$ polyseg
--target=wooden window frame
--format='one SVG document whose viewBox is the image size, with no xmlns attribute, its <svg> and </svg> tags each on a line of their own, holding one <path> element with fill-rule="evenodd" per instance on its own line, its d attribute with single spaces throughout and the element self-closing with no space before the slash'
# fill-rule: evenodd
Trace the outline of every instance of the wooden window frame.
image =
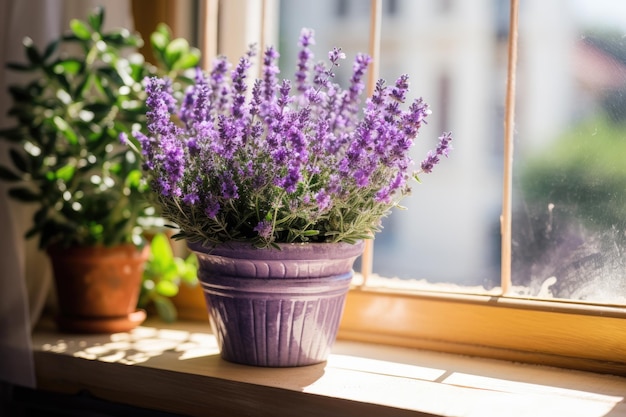
<svg viewBox="0 0 626 417">
<path fill-rule="evenodd" d="M 503 279 L 502 294 L 498 296 L 427 292 L 416 290 L 404 291 L 363 286 L 356 286 L 349 292 L 338 337 L 342 339 L 399 346 L 553 366 L 626 376 L 626 309 L 619 306 L 601 306 L 582 302 L 530 300 L 506 295 L 510 284 L 510 192 L 512 151 L 517 23 L 518 0 L 511 0 L 511 29 L 509 35 L 509 72 L 506 103 L 504 154 L 505 165 L 502 228 Z M 240 0 L 237 8 L 225 8 L 217 12 L 217 0 L 210 0 L 214 7 L 206 8 L 205 24 L 209 21 L 221 23 L 215 34 L 218 38 L 226 36 L 221 28 L 241 27 L 242 8 L 258 7 L 251 2 Z M 262 33 L 244 34 L 239 37 L 248 40 L 257 36 L 262 46 L 267 38 L 268 26 L 261 24 Z M 381 8 L 380 0 L 371 0 L 373 8 Z M 277 0 L 264 0 L 264 4 L 277 5 Z M 217 39 L 211 39 L 205 48 L 216 45 Z M 366 268 L 371 259 L 371 252 L 363 262 Z"/>
<path fill-rule="evenodd" d="M 531 300 L 498 296 L 398 291 L 377 289 L 355 288 L 348 295 L 339 333 L 341 339 L 384 344 L 552 366 L 626 376 L 626 310 L 616 306 L 600 306 L 575 302 Z"/>
</svg>

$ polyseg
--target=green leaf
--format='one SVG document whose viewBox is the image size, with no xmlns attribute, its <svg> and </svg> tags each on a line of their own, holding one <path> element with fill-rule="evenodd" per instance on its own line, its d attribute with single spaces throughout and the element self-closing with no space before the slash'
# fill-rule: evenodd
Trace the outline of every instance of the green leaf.
<svg viewBox="0 0 626 417">
<path fill-rule="evenodd" d="M 309 237 L 310 236 L 315 236 L 320 234 L 320 231 L 318 230 L 306 230 L 302 232 L 302 235 L 305 236 Z"/>
<path fill-rule="evenodd" d="M 141 48 L 144 44 L 144 42 L 141 36 L 137 33 L 133 34 L 131 34 L 127 37 L 125 39 L 125 46 L 137 48 Z"/>
<path fill-rule="evenodd" d="M 189 49 L 189 45 L 186 39 L 182 38 L 177 38 L 168 44 L 165 51 L 165 63 L 168 69 L 172 69 L 176 63 L 182 55 L 188 53 Z"/>
<path fill-rule="evenodd" d="M 57 50 L 60 43 L 60 40 L 56 40 L 54 41 L 49 43 L 46 48 L 43 54 L 43 59 L 44 61 L 50 58 L 56 51 Z"/>
<path fill-rule="evenodd" d="M 173 252 L 169 240 L 166 235 L 162 233 L 158 233 L 153 238 L 151 244 L 151 258 L 150 265 L 154 268 L 154 272 L 157 272 L 161 274 L 165 272 L 173 266 L 174 258 Z"/>
<path fill-rule="evenodd" d="M 160 295 L 167 297 L 171 297 L 176 296 L 179 290 L 178 286 L 174 282 L 165 280 L 161 280 L 155 285 L 156 292 Z"/>
<path fill-rule="evenodd" d="M 160 52 L 164 51 L 167 45 L 168 41 L 168 40 L 167 36 L 160 32 L 159 32 L 154 31 L 151 35 L 150 40 L 152 48 Z"/>
<path fill-rule="evenodd" d="M 94 114 L 94 121 L 99 121 L 108 116 L 112 109 L 112 105 L 107 103 L 99 102 L 89 104 L 84 107 L 84 110 L 90 112 Z"/>
<path fill-rule="evenodd" d="M 9 86 L 9 92 L 13 98 L 17 102 L 23 102 L 30 103 L 34 96 L 30 89 L 17 86 Z"/>
<path fill-rule="evenodd" d="M 185 259 L 180 258 L 176 258 L 177 267 L 179 276 L 181 280 L 190 285 L 196 285 L 198 281 L 197 274 L 198 265 L 196 256 L 192 253 Z"/>
<path fill-rule="evenodd" d="M 29 37 L 25 37 L 23 40 L 23 45 L 25 48 L 27 56 L 29 60 L 33 66 L 38 66 L 42 63 L 42 59 L 34 44 L 33 40 Z"/>
<path fill-rule="evenodd" d="M 23 154 L 19 152 L 15 149 L 10 149 L 10 155 L 12 162 L 17 169 L 25 173 L 29 172 L 29 166 L 27 161 Z"/>
<path fill-rule="evenodd" d="M 94 11 L 93 13 L 88 16 L 88 20 L 90 25 L 93 29 L 94 31 L 98 32 L 101 30 L 104 19 L 105 13 L 105 11 L 103 7 L 97 7 Z"/>
<path fill-rule="evenodd" d="M 47 221 L 49 208 L 46 206 L 44 206 L 35 213 L 33 217 L 33 221 L 35 225 L 35 227 L 40 228 L 42 228 Z"/>
<path fill-rule="evenodd" d="M 155 69 L 152 64 L 145 62 L 145 58 L 141 54 L 138 53 L 129 55 L 130 75 L 137 83 L 141 83 L 145 77 L 151 74 L 155 73 Z M 162 61 L 162 58 L 158 57 L 157 58 Z"/>
<path fill-rule="evenodd" d="M 89 73 L 76 87 L 74 91 L 74 94 L 77 98 L 82 100 L 83 98 L 89 90 L 91 86 L 92 82 L 93 74 Z"/>
<path fill-rule="evenodd" d="M 39 200 L 40 196 L 34 192 L 30 189 L 22 187 L 15 187 L 17 188 L 12 188 L 8 191 L 9 196 L 19 201 L 26 202 L 34 202 Z"/>
<path fill-rule="evenodd" d="M 70 181 L 74 175 L 75 171 L 75 167 L 70 165 L 66 165 L 57 170 L 55 173 L 56 178 L 60 179 L 66 182 Z"/>
<path fill-rule="evenodd" d="M 70 22 L 70 28 L 76 37 L 82 40 L 89 40 L 91 37 L 91 32 L 89 28 L 86 23 L 78 19 L 72 19 Z"/>
<path fill-rule="evenodd" d="M 56 74 L 64 74 L 62 73 L 73 75 L 80 73 L 83 67 L 83 62 L 77 59 L 67 59 L 60 61 L 54 65 L 53 70 Z"/>
<path fill-rule="evenodd" d="M 192 68 L 197 66 L 200 60 L 201 55 L 199 50 L 193 47 L 190 52 L 181 56 L 176 62 L 173 66 L 172 70 L 182 70 Z"/>
<path fill-rule="evenodd" d="M 69 143 L 74 145 L 78 143 L 78 137 L 74 131 L 64 119 L 58 116 L 53 117 L 53 122 L 57 129 L 62 133 Z"/>
<path fill-rule="evenodd" d="M 60 97 L 59 93 L 68 92 L 71 88 L 70 83 L 67 78 L 63 72 L 59 73 L 54 72 L 54 73 L 50 76 L 55 78 L 60 85 L 62 86 L 62 90 L 60 89 L 57 90 L 57 97 Z"/>
<path fill-rule="evenodd" d="M 138 188 L 141 184 L 142 174 L 141 170 L 132 170 L 127 176 L 125 181 L 125 185 L 131 188 Z"/>
<path fill-rule="evenodd" d="M 22 178 L 6 167 L 0 165 L 0 179 L 1 179 L 5 181 L 13 182 L 20 181 Z"/>
<path fill-rule="evenodd" d="M 158 314 L 161 319 L 166 322 L 172 322 L 176 321 L 177 317 L 177 311 L 173 303 L 168 298 L 155 296 L 154 300 L 153 300 Z"/>
<path fill-rule="evenodd" d="M 128 29 L 125 28 L 121 29 L 116 29 L 103 35 L 103 41 L 110 45 L 118 48 L 129 47 L 139 47 L 143 46 L 143 40 L 140 35 L 136 33 L 132 34 Z"/>
<path fill-rule="evenodd" d="M 17 63 L 7 63 L 7 68 L 11 69 L 12 70 L 24 72 L 25 71 L 29 71 L 33 69 L 33 65 L 28 65 Z"/>
<path fill-rule="evenodd" d="M 157 25 L 156 32 L 160 33 L 165 36 L 168 41 L 168 43 L 172 36 L 171 28 L 165 23 L 162 22 Z"/>
</svg>

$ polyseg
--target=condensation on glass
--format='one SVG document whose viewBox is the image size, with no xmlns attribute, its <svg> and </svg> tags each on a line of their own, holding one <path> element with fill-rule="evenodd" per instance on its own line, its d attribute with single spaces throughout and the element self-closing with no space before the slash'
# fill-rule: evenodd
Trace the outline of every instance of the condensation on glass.
<svg viewBox="0 0 626 417">
<path fill-rule="evenodd" d="M 611 304 L 626 304 L 626 80 L 626 5 L 621 2 L 589 0 L 588 1 L 529 2 L 520 8 L 517 127 L 514 185 L 512 275 L 514 293 L 545 298 L 557 298 Z"/>
</svg>

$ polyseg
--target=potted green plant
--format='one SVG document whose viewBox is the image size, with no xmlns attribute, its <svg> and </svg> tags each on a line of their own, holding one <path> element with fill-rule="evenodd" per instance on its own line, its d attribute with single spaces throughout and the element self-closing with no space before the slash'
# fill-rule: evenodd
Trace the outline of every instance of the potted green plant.
<svg viewBox="0 0 626 417">
<path fill-rule="evenodd" d="M 138 306 L 144 309 L 153 307 L 161 319 L 166 322 L 173 322 L 177 320 L 178 316 L 177 306 L 171 300 L 178 295 L 180 286 L 197 287 L 197 259 L 195 254 L 191 253 L 184 257 L 176 255 L 172 247 L 172 242 L 166 233 L 160 232 L 152 237 L 150 243 L 150 254 L 144 270 Z"/>
<path fill-rule="evenodd" d="M 262 74 L 249 91 L 245 80 L 255 52 L 251 49 L 229 74 L 226 57 L 219 58 L 209 74 L 198 72 L 194 86 L 177 102 L 168 79 L 154 76 L 148 84 L 148 132 L 136 132 L 134 138 L 140 142 L 144 169 L 161 215 L 180 229 L 175 238 L 184 239 L 199 258 L 199 276 L 223 359 L 258 366 L 301 366 L 324 361 L 335 338 L 352 272 L 352 265 L 363 249 L 363 240 L 371 238 L 379 229 L 381 220 L 410 192 L 410 178 L 430 171 L 450 149 L 451 135 L 444 132 L 435 151 L 431 151 L 414 173 L 409 150 L 430 110 L 422 99 L 416 99 L 406 109 L 402 109 L 408 89 L 408 76 L 402 75 L 392 87 L 379 80 L 372 96 L 362 106 L 363 78 L 371 59 L 365 54 L 357 54 L 348 88 L 333 83 L 333 70 L 345 56 L 337 47 L 329 53 L 330 66 L 312 62 L 313 31 L 304 29 L 300 38 L 300 51 L 294 83 L 278 79 L 277 52 L 272 46 L 263 53 Z"/>
<path fill-rule="evenodd" d="M 59 311 L 59 325 L 62 329 L 82 331 L 116 331 L 132 328 L 145 318 L 145 313 L 136 308 L 142 273 L 148 250 L 144 243 L 144 233 L 152 224 L 154 210 L 145 198 L 147 189 L 142 180 L 140 161 L 118 142 L 119 133 L 144 128 L 146 121 L 146 96 L 144 79 L 149 76 L 167 76 L 173 80 L 172 89 L 181 93 L 188 82 L 185 71 L 198 65 L 200 53 L 183 39 L 173 39 L 168 26 L 160 24 L 151 37 L 151 46 L 158 61 L 157 65 L 149 64 L 137 50 L 143 43 L 141 36 L 123 28 L 104 31 L 105 9 L 97 8 L 86 20 L 72 19 L 69 31 L 39 50 L 29 37 L 23 41 L 27 63 L 10 63 L 8 68 L 33 75 L 32 80 L 22 85 L 12 85 L 9 89 L 13 102 L 9 112 L 17 121 L 16 126 L 0 131 L 0 137 L 11 143 L 9 150 L 12 167 L 0 166 L 0 178 L 11 183 L 9 196 L 22 202 L 38 205 L 32 224 L 25 237 L 39 237 L 39 247 L 50 255 L 55 279 Z M 98 268 L 105 273 L 102 280 L 93 279 Z M 112 288 L 95 288 L 95 282 L 108 283 Z M 95 261 L 107 258 L 103 267 L 96 266 Z M 74 285 L 87 284 L 87 288 L 77 289 Z M 122 260 L 131 264 L 117 264 Z"/>
</svg>

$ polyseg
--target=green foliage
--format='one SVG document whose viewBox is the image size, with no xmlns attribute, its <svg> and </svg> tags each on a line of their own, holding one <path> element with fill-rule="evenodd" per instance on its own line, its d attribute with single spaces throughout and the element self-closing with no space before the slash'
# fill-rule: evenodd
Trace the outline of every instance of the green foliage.
<svg viewBox="0 0 626 417">
<path fill-rule="evenodd" d="M 623 124 L 611 123 L 608 117 L 598 117 L 583 123 L 563 136 L 550 147 L 531 159 L 521 168 L 521 185 L 524 196 L 528 203 L 546 209 L 551 202 L 559 214 L 573 217 L 581 221 L 589 228 L 599 230 L 626 230 L 626 136 Z"/>
<path fill-rule="evenodd" d="M 9 196 L 25 203 L 33 203 L 39 206 L 26 237 L 39 236 L 39 246 L 43 249 L 53 244 L 69 245 L 113 245 L 126 242 L 141 244 L 143 229 L 153 210 L 144 197 L 147 188 L 142 180 L 140 161 L 135 154 L 119 143 L 119 134 L 146 128 L 144 78 L 151 75 L 167 76 L 174 80 L 173 89 L 179 95 L 190 81 L 184 73 L 199 64 L 200 52 L 182 39 L 172 39 L 169 28 L 161 23 L 155 32 L 158 42 L 151 42 L 154 53 L 159 59 L 158 66 L 150 65 L 136 49 L 144 44 L 142 38 L 126 29 L 103 30 L 105 11 L 98 7 L 85 21 L 71 20 L 68 33 L 51 42 L 40 51 L 29 37 L 23 40 L 26 63 L 8 63 L 11 70 L 32 74 L 32 81 L 22 85 L 10 85 L 9 90 L 13 103 L 8 114 L 17 120 L 17 125 L 0 131 L 0 138 L 11 143 L 10 156 L 11 166 L 0 166 L 0 179 L 10 183 Z"/>
<path fill-rule="evenodd" d="M 154 236 L 150 244 L 151 253 L 144 272 L 138 307 L 143 308 L 153 305 L 161 319 L 167 322 L 174 322 L 177 317 L 176 309 L 170 298 L 177 295 L 181 284 L 197 286 L 197 257 L 192 253 L 186 259 L 174 255 L 170 242 L 165 234 L 159 233 Z"/>
</svg>

